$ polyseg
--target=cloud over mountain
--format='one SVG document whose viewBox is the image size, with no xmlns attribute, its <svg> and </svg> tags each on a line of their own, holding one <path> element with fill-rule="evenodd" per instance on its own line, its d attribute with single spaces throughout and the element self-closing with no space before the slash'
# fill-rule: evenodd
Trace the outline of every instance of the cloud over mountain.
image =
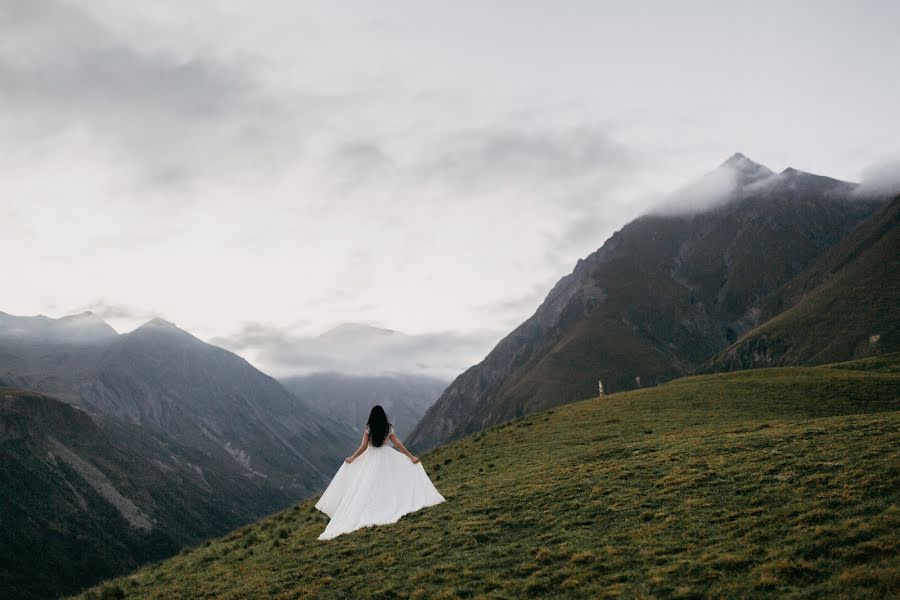
<svg viewBox="0 0 900 600">
<path fill-rule="evenodd" d="M 408 335 L 395 331 L 358 324 L 343 324 L 317 336 L 303 336 L 258 323 L 247 323 L 236 335 L 214 338 L 213 343 L 225 347 L 266 365 L 268 371 L 278 376 L 305 374 L 321 372 L 336 372 L 360 375 L 376 375 L 394 373 L 429 375 L 439 377 L 453 377 L 481 358 L 486 348 L 499 337 L 499 332 L 489 331 L 466 334 L 451 332 L 439 332 L 415 335 Z"/>
<path fill-rule="evenodd" d="M 875 194 L 894 195 L 900 193 L 900 156 L 891 159 L 887 159 L 867 167 L 863 172 L 863 178 L 859 189 L 858 190 L 859 195 Z"/>
</svg>

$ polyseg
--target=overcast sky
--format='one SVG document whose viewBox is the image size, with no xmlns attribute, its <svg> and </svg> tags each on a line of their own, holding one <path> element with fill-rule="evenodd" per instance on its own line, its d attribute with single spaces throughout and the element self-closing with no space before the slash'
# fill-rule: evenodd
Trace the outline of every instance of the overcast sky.
<svg viewBox="0 0 900 600">
<path fill-rule="evenodd" d="M 407 333 L 428 359 L 409 358 L 412 368 L 448 375 L 480 360 L 499 338 L 532 313 L 555 282 L 617 229 L 670 192 L 714 168 L 737 150 L 779 172 L 788 166 L 858 182 L 865 177 L 894 177 L 900 166 L 899 2 L 880 2 L 351 2 L 239 1 L 0 0 L 0 258 L 3 312 L 57 316 L 90 308 L 123 332 L 158 314 L 201 337 L 231 347 L 264 368 L 274 368 L 278 348 L 293 347 L 344 322 L 363 323 Z"/>
</svg>

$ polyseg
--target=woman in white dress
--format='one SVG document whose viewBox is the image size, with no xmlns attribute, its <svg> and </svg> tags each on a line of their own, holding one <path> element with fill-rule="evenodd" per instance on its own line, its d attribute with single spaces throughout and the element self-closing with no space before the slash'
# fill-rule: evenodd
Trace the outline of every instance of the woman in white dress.
<svg viewBox="0 0 900 600">
<path fill-rule="evenodd" d="M 315 507 L 330 517 L 330 521 L 318 539 L 324 540 L 368 526 L 396 523 L 403 515 L 446 501 L 430 480 L 418 458 L 410 453 L 395 434 L 382 407 L 377 405 L 372 408 L 359 448 L 353 454 L 345 459 Z M 389 439 L 396 449 L 385 445 Z"/>
</svg>

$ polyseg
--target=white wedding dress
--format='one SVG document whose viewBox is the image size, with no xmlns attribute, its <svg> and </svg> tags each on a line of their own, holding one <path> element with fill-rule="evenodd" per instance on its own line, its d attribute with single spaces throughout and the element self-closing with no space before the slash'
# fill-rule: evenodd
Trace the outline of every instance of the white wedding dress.
<svg viewBox="0 0 900 600">
<path fill-rule="evenodd" d="M 330 521 L 318 539 L 327 540 L 363 527 L 395 523 L 404 515 L 445 501 L 427 475 L 421 463 L 413 463 L 407 456 L 387 445 L 387 436 L 382 446 L 378 447 L 369 444 L 366 450 L 351 463 L 343 462 L 315 507 L 330 517 Z"/>
</svg>

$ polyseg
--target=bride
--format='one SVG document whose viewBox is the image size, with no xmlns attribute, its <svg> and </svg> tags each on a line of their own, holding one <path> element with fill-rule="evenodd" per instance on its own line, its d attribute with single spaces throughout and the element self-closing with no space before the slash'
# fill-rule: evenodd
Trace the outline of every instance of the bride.
<svg viewBox="0 0 900 600">
<path fill-rule="evenodd" d="M 330 521 L 318 539 L 324 540 L 365 527 L 397 522 L 403 515 L 446 501 L 430 480 L 418 458 L 410 453 L 396 436 L 382 407 L 376 404 L 371 410 L 359 448 L 340 467 L 315 507 L 330 517 Z M 397 450 L 384 445 L 389 439 Z"/>
</svg>

